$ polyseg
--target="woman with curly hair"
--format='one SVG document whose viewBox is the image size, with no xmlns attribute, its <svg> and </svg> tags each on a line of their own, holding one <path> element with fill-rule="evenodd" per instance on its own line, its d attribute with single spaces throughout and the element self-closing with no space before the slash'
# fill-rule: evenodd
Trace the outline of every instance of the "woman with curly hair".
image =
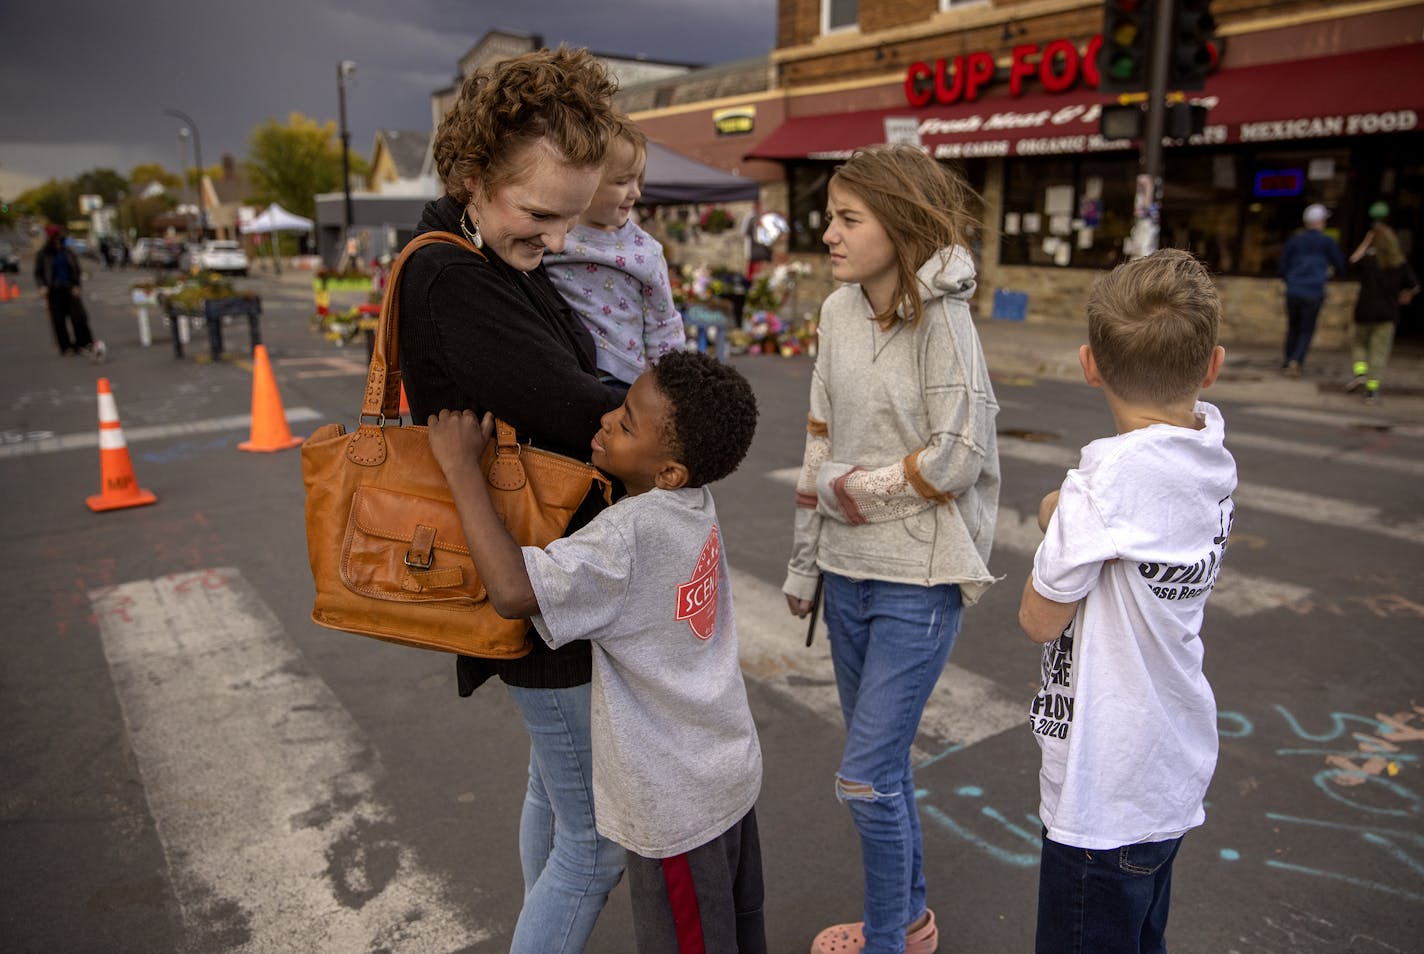
<svg viewBox="0 0 1424 954">
<path fill-rule="evenodd" d="M 399 356 L 413 421 L 422 421 L 444 409 L 491 412 L 536 446 L 584 460 L 602 416 L 620 405 L 623 392 L 599 382 L 593 337 L 548 280 L 542 261 L 545 251 L 559 252 L 599 185 L 615 117 L 610 101 L 615 87 L 600 64 L 585 51 L 561 49 L 520 55 L 469 76 L 438 130 L 432 150 L 446 195 L 426 205 L 417 232 L 444 231 L 467 237 L 479 254 L 448 243 L 425 246 L 412 255 L 402 270 Z M 510 949 L 517 954 L 553 954 L 582 951 L 609 893 L 623 873 L 623 851 L 595 831 L 590 743 L 591 654 L 586 640 L 552 650 L 535 634 L 530 655 L 508 662 L 460 657 L 457 661 L 459 692 L 467 696 L 493 675 L 503 681 L 531 736 L 529 775 L 518 837 L 526 894 Z M 594 491 L 569 526 L 570 533 L 587 523 L 603 504 Z"/>
<path fill-rule="evenodd" d="M 934 954 L 939 931 L 928 902 L 910 751 L 926 703 L 947 661 L 966 606 L 976 602 L 993 580 L 987 566 L 996 518 L 1000 483 L 995 424 L 998 407 L 968 306 L 975 287 L 975 267 L 967 247 L 974 195 L 961 177 L 914 146 L 884 146 L 861 149 L 835 171 L 829 183 L 825 233 L 833 277 L 844 284 L 822 304 L 802 472 L 797 484 L 793 553 L 783 589 L 792 614 L 805 616 L 823 589 L 830 648 L 848 736 L 834 786 L 859 832 L 864 882 L 863 920 L 826 927 L 812 942 L 811 954 Z"/>
</svg>

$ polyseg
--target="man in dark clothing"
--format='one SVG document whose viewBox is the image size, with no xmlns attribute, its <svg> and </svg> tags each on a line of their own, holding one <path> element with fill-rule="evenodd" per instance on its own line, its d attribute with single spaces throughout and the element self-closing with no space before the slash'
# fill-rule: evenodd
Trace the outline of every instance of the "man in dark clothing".
<svg viewBox="0 0 1424 954">
<path fill-rule="evenodd" d="M 1291 236 L 1284 245 L 1280 258 L 1279 271 L 1285 282 L 1288 325 L 1284 346 L 1283 369 L 1288 377 L 1298 377 L 1310 347 L 1319 313 L 1325 297 L 1325 286 L 1332 269 L 1335 275 L 1343 274 L 1346 265 L 1344 256 L 1336 241 L 1323 233 L 1324 224 L 1329 214 L 1326 207 L 1317 203 L 1307 206 L 1303 216 L 1304 229 Z"/>
<path fill-rule="evenodd" d="M 82 281 L 82 272 L 77 256 L 65 245 L 62 227 L 52 224 L 46 226 L 46 242 L 36 257 L 34 273 L 37 283 L 46 290 L 48 308 L 60 355 L 83 353 L 96 362 L 102 362 L 106 353 L 105 343 L 94 339 L 88 324 L 88 319 L 79 291 Z"/>
</svg>

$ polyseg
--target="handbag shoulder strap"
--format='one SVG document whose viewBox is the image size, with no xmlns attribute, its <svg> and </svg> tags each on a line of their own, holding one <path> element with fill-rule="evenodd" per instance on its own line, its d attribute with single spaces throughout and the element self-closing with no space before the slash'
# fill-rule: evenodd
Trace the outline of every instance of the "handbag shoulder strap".
<svg viewBox="0 0 1424 954">
<path fill-rule="evenodd" d="M 400 282 L 404 265 L 413 253 L 430 244 L 443 243 L 455 245 L 485 259 L 484 253 L 462 237 L 445 231 L 431 231 L 415 236 L 402 250 L 393 266 L 384 291 L 380 314 L 361 412 L 361 419 L 374 416 L 399 420 L 399 401 L 402 381 L 398 360 Z"/>
</svg>

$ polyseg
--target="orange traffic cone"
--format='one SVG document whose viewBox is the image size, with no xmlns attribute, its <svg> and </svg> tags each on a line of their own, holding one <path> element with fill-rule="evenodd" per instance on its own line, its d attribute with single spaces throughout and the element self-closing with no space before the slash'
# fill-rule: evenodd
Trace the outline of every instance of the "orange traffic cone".
<svg viewBox="0 0 1424 954">
<path fill-rule="evenodd" d="M 10 286 L 8 281 L 9 280 L 0 275 L 0 302 L 9 300 L 10 296 Z"/>
<path fill-rule="evenodd" d="M 100 494 L 87 497 L 86 502 L 91 510 L 97 512 L 155 503 L 156 495 L 139 487 L 132 466 L 108 379 L 101 376 L 98 380 L 99 436 L 102 490 Z"/>
<path fill-rule="evenodd" d="M 254 452 L 273 452 L 297 446 L 305 442 L 303 437 L 295 437 L 291 434 L 265 346 L 258 344 L 254 350 L 254 369 L 251 432 L 250 440 L 239 444 L 237 449 Z"/>
</svg>

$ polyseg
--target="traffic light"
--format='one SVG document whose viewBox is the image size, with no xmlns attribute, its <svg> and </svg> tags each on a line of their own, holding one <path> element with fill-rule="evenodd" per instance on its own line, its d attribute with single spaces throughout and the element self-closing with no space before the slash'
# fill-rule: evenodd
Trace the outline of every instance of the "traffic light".
<svg viewBox="0 0 1424 954">
<path fill-rule="evenodd" d="M 1099 59 L 1099 91 L 1114 93 L 1144 92 L 1148 87 L 1148 67 L 1155 0 L 1107 0 Z"/>
<path fill-rule="evenodd" d="M 1215 32 L 1216 23 L 1210 11 L 1210 0 L 1173 0 L 1174 19 L 1168 63 L 1167 87 L 1172 90 L 1203 90 L 1206 77 L 1216 63 Z"/>
</svg>

